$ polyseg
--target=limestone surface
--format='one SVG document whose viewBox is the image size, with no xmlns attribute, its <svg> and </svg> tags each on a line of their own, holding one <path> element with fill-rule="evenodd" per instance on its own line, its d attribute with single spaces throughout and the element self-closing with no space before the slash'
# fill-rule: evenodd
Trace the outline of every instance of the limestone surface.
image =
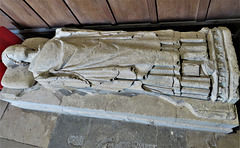
<svg viewBox="0 0 240 148">
<path fill-rule="evenodd" d="M 9 67 L 8 67 L 1 82 L 1 84 L 8 87 L 9 88 L 14 88 L 23 89 L 31 87 L 35 82 L 32 72 L 31 73 L 28 69 L 28 66 L 18 66 L 13 68 Z"/>
<path fill-rule="evenodd" d="M 27 111 L 27 110 L 23 111 L 23 110 L 13 106 L 9 106 L 0 122 L 0 137 L 6 139 L 10 139 L 18 142 L 46 148 L 48 146 L 50 137 L 54 126 L 57 119 L 57 115 L 51 115 L 47 113 L 43 113 Z"/>
<path fill-rule="evenodd" d="M 17 45 L 7 48 L 3 55 L 3 62 L 9 67 L 3 79 L 3 86 L 11 88 L 27 88 L 34 84 L 27 81 L 33 79 L 46 88 L 55 92 L 62 89 L 72 92 L 78 90 L 91 89 L 92 91 L 103 90 L 107 93 L 121 92 L 127 90 L 138 91 L 144 94 L 152 93 L 161 95 L 185 97 L 204 100 L 220 101 L 235 104 L 239 99 L 239 94 L 238 90 L 239 82 L 239 69 L 235 51 L 232 44 L 231 33 L 227 28 L 221 27 L 211 29 L 205 28 L 197 32 L 181 32 L 169 30 L 133 32 L 119 31 L 101 31 L 70 29 L 57 29 L 56 36 L 48 41 L 47 39 L 33 39 L 38 45 L 34 45 L 30 38 L 21 45 Z M 11 78 L 16 77 L 16 69 L 22 65 L 30 67 L 28 69 L 33 76 L 23 75 L 19 76 L 19 80 L 15 79 L 13 83 Z M 21 85 L 26 78 L 27 84 Z M 38 46 L 38 51 L 35 50 Z"/>
<path fill-rule="evenodd" d="M 184 128 L 196 130 L 210 131 L 227 133 L 231 132 L 233 128 L 239 125 L 235 104 L 224 103 L 219 101 L 214 103 L 202 100 L 190 99 L 185 97 L 160 95 L 143 95 L 140 93 L 134 93 L 131 91 L 119 92 L 112 94 L 106 94 L 106 92 L 100 91 L 88 95 L 87 90 L 70 92 L 66 90 L 60 90 L 53 94 L 52 92 L 39 85 L 38 87 L 33 87 L 29 90 L 22 91 L 21 93 L 16 93 L 14 98 L 10 91 L 5 88 L 0 94 L 0 98 L 18 107 L 30 110 L 34 110 L 48 112 L 52 112 L 60 114 L 68 114 L 110 119 L 127 121 L 141 123 Z"/>
</svg>

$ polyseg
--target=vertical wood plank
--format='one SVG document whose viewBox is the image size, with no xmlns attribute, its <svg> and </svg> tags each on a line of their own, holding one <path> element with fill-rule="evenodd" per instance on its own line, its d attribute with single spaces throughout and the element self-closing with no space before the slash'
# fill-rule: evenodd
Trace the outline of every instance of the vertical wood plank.
<svg viewBox="0 0 240 148">
<path fill-rule="evenodd" d="M 210 2 L 210 0 L 200 0 L 198 11 L 197 21 L 202 21 L 206 20 L 208 10 Z"/>
<path fill-rule="evenodd" d="M 7 28 L 8 29 L 16 29 L 18 28 L 14 25 L 15 23 L 9 18 L 4 14 L 2 14 L 4 13 L 0 11 L 0 26 L 3 26 Z"/>
<path fill-rule="evenodd" d="M 157 0 L 158 19 L 160 21 L 185 21 L 196 20 L 197 15 L 198 11 L 199 1 L 201 0 Z"/>
<path fill-rule="evenodd" d="M 156 0 L 147 0 L 148 5 L 148 9 L 149 15 L 151 22 L 155 22 L 153 23 L 157 22 L 157 17 L 156 4 Z"/>
<path fill-rule="evenodd" d="M 1 6 L 0 4 L 1 9 L 5 12 L 12 18 L 21 26 L 25 28 L 36 28 L 41 27 L 48 28 L 47 24 L 29 7 L 28 6 L 24 1 L 20 0 L 1 0 Z"/>
<path fill-rule="evenodd" d="M 108 1 L 116 19 L 118 23 L 129 23 L 148 22 L 156 22 L 157 20 L 156 15 L 157 17 L 156 12 L 155 0 L 108 0 Z"/>
<path fill-rule="evenodd" d="M 71 24 L 79 24 L 77 20 L 75 18 L 62 0 L 26 0 L 26 1 L 41 17 L 52 27 L 57 27 L 66 25 Z"/>
<path fill-rule="evenodd" d="M 82 24 L 114 24 L 115 22 L 107 3 L 106 0 L 65 0 L 66 2 L 80 22 Z"/>
<path fill-rule="evenodd" d="M 210 19 L 225 19 L 236 18 L 240 18 L 240 0 L 211 0 L 207 17 L 208 21 Z"/>
</svg>

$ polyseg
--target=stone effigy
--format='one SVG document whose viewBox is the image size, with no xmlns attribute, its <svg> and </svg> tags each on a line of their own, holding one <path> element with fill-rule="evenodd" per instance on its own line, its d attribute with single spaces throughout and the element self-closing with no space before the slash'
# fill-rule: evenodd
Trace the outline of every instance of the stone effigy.
<svg viewBox="0 0 240 148">
<path fill-rule="evenodd" d="M 49 40 L 42 38 L 34 38 L 26 40 L 22 45 L 16 45 L 9 47 L 3 52 L 2 57 L 3 62 L 8 68 L 2 80 L 2 85 L 9 88 L 18 89 L 22 89 L 32 87 L 36 82 L 47 88 L 55 92 L 59 90 L 64 89 L 71 91 L 78 90 L 102 90 L 108 92 L 121 92 L 126 90 L 145 94 L 150 93 L 207 100 L 235 103 L 239 100 L 238 86 L 239 84 L 239 70 L 235 50 L 232 44 L 231 33 L 227 28 L 221 27 L 212 29 L 204 28 L 197 32 L 181 32 L 170 30 L 165 30 L 146 32 L 105 31 L 78 30 L 76 29 L 57 29 L 55 37 Z"/>
<path fill-rule="evenodd" d="M 232 128 L 239 126 L 238 115 L 234 104 L 239 98 L 238 90 L 239 80 L 239 70 L 235 51 L 231 39 L 231 32 L 226 28 L 221 27 L 212 29 L 204 28 L 197 32 L 181 32 L 170 30 L 165 30 L 146 32 L 102 31 L 97 31 L 73 29 L 57 29 L 55 37 L 51 39 L 41 38 L 31 38 L 26 40 L 20 45 L 15 45 L 8 48 L 2 53 L 2 60 L 8 68 L 1 83 L 5 86 L 0 93 L 0 99 L 20 108 L 60 114 L 66 114 L 132 122 L 162 126 L 226 133 L 232 132 Z"/>
</svg>

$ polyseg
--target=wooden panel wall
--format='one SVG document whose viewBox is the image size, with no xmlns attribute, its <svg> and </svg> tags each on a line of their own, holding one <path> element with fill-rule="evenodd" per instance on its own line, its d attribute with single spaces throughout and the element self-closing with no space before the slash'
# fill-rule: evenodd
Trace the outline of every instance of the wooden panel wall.
<svg viewBox="0 0 240 148">
<path fill-rule="evenodd" d="M 1 23 L 9 28 L 15 28 L 11 23 L 16 22 L 22 28 L 36 28 L 61 27 L 70 24 L 80 25 L 97 24 L 110 24 L 133 23 L 151 23 L 181 21 L 203 21 L 208 20 L 240 18 L 240 0 L 0 0 L 0 5 L 1 11 L 8 15 L 11 19 L 1 15 Z"/>
<path fill-rule="evenodd" d="M 120 23 L 128 23 L 147 22 L 157 22 L 157 17 L 156 12 L 155 1 L 153 0 L 108 0 L 112 10 L 117 22 Z"/>
<path fill-rule="evenodd" d="M 175 21 L 196 20 L 196 18 L 198 11 L 199 2 L 200 0 L 162 0 L 157 0 L 158 19 L 160 21 Z"/>
<path fill-rule="evenodd" d="M 0 26 L 5 26 L 7 28 L 12 29 L 16 29 L 16 26 L 15 26 L 13 21 L 0 11 Z"/>
<path fill-rule="evenodd" d="M 62 0 L 26 0 L 26 1 L 41 17 L 52 27 L 56 27 L 63 26 L 67 24 L 79 24 L 75 17 L 73 16 L 68 8 Z"/>
<path fill-rule="evenodd" d="M 6 13 L 20 25 L 25 28 L 30 28 L 43 27 L 48 28 L 48 26 L 34 11 L 30 8 L 29 7 L 24 1 L 20 0 L 1 0 L 1 9 Z"/>
<path fill-rule="evenodd" d="M 219 19 L 236 18 L 240 18 L 240 0 L 211 0 L 211 2 L 209 8 L 207 19 Z"/>
<path fill-rule="evenodd" d="M 115 24 L 115 22 L 110 10 L 110 8 L 109 8 L 106 0 L 66 0 L 66 2 L 82 24 Z"/>
<path fill-rule="evenodd" d="M 206 18 L 209 6 L 211 0 L 200 0 L 198 10 L 197 19 L 195 20 L 200 21 L 204 21 Z"/>
</svg>

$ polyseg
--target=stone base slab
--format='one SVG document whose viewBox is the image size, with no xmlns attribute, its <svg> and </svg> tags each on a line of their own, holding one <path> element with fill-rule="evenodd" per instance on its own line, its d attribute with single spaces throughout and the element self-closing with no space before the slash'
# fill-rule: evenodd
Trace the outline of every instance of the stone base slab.
<svg viewBox="0 0 240 148">
<path fill-rule="evenodd" d="M 195 100 L 186 98 L 182 99 L 166 96 L 154 96 L 134 94 L 121 95 L 113 94 L 88 94 L 81 92 L 73 92 L 72 94 L 62 91 L 54 94 L 48 90 L 40 86 L 39 87 L 24 91 L 3 89 L 3 90 L 0 94 L 0 99 L 11 103 L 11 105 L 24 109 L 63 114 L 100 118 L 124 121 L 154 125 L 189 129 L 194 130 L 228 133 L 232 132 L 232 128 L 239 126 L 238 117 L 235 105 L 221 102 L 212 102 L 201 100 Z"/>
</svg>

